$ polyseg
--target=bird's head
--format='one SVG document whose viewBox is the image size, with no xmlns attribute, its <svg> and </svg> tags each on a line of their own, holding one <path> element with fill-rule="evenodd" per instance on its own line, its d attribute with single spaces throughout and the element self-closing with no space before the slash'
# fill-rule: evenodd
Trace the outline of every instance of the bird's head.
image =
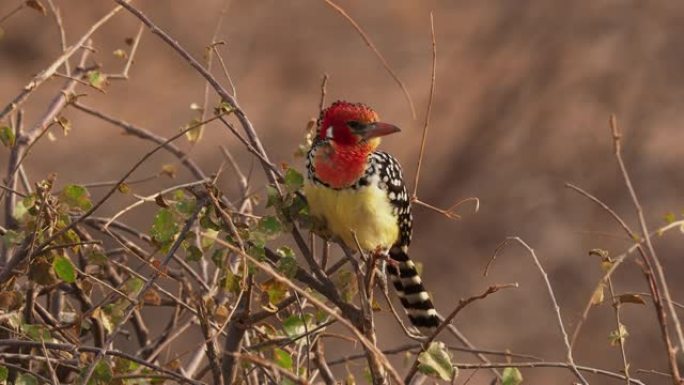
<svg viewBox="0 0 684 385">
<path fill-rule="evenodd" d="M 367 106 L 359 103 L 351 103 L 344 101 L 337 101 L 322 112 L 319 126 L 318 135 L 320 139 L 329 141 L 334 145 L 338 147 L 367 147 L 371 152 L 380 144 L 380 137 L 394 133 L 399 132 L 399 128 L 391 124 L 380 122 L 377 114 L 374 110 Z"/>
</svg>

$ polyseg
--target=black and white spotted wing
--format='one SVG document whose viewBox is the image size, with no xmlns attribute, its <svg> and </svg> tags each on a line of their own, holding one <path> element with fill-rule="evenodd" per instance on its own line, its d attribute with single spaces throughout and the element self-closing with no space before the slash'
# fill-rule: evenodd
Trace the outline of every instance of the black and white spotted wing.
<svg viewBox="0 0 684 385">
<path fill-rule="evenodd" d="M 407 247 L 410 245 L 412 232 L 412 218 L 410 200 L 403 178 L 401 166 L 395 158 L 384 152 L 376 152 L 371 155 L 369 162 L 369 166 L 366 173 L 367 178 L 377 177 L 378 186 L 382 189 L 386 191 L 391 204 L 395 211 L 400 231 L 400 235 L 396 245 L 403 247 Z"/>
</svg>

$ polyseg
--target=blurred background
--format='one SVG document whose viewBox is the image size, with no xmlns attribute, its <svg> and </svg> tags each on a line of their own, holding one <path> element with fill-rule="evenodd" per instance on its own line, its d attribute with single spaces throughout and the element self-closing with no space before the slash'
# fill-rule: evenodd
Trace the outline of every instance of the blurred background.
<svg viewBox="0 0 684 385">
<path fill-rule="evenodd" d="M 400 158 L 411 189 L 430 86 L 431 62 L 430 11 L 434 13 L 438 55 L 435 99 L 418 194 L 421 200 L 443 208 L 472 195 L 482 200 L 479 213 L 467 204 L 458 209 L 463 218 L 455 221 L 416 206 L 413 256 L 424 264 L 423 274 L 440 310 L 446 314 L 462 298 L 477 294 L 493 283 L 520 282 L 520 288 L 500 292 L 465 309 L 455 322 L 477 347 L 533 354 L 555 362 L 566 356 L 542 278 L 523 248 L 511 245 L 497 260 L 487 278 L 482 271 L 496 247 L 506 236 L 519 235 L 535 249 L 553 284 L 567 329 L 572 332 L 602 273 L 598 258 L 586 256 L 589 249 L 602 248 L 617 256 L 632 244 L 622 231 L 599 207 L 564 187 L 565 181 L 578 184 L 606 202 L 637 229 L 636 215 L 613 156 L 608 119 L 613 112 L 624 132 L 624 155 L 651 230 L 664 225 L 667 212 L 682 216 L 684 184 L 681 159 L 684 142 L 684 51 L 680 50 L 684 33 L 684 3 L 675 0 L 655 2 L 625 0 L 569 1 L 338 1 L 369 35 L 413 96 L 418 116 L 414 119 L 403 94 L 351 25 L 322 1 L 231 1 L 217 39 L 226 42 L 219 49 L 237 90 L 238 101 L 257 129 L 272 160 L 303 167 L 303 159 L 292 156 L 305 135 L 307 122 L 317 116 L 322 74 L 328 73 L 327 102 L 344 99 L 373 105 L 383 119 L 404 129 L 383 141 L 383 148 Z M 145 31 L 128 81 L 111 81 L 104 94 L 82 86 L 83 103 L 168 138 L 198 115 L 189 105 L 203 103 L 204 81 L 160 39 Z M 35 181 L 57 172 L 58 185 L 116 180 L 153 146 L 72 108 L 63 113 L 73 124 L 67 137 L 55 126 L 52 137 L 40 140 L 25 163 L 29 177 Z M 0 104 L 6 105 L 28 81 L 60 55 L 59 33 L 52 17 L 26 8 L 0 24 Z M 199 59 L 211 41 L 223 0 L 194 1 L 135 1 L 137 5 Z M 668 370 L 652 303 L 644 305 L 623 305 L 623 321 L 629 333 L 625 346 L 632 369 Z M 607 303 L 593 308 L 574 347 L 576 363 L 618 371 L 623 367 L 618 347 L 610 345 L 608 335 L 616 328 L 612 307 Z M 216 171 L 223 158 L 218 145 L 228 146 L 246 172 L 252 171 L 254 188 L 263 193 L 264 181 L 257 163 L 222 125 L 210 124 L 194 148 L 184 139 L 177 142 L 209 173 Z M 102 64 L 102 72 L 119 73 L 125 62 L 111 53 L 117 49 L 130 50 L 124 39 L 135 36 L 140 22 L 123 11 L 93 36 L 93 63 Z M 95 21 L 115 6 L 111 1 L 55 0 L 63 15 L 67 41 L 73 44 Z M 674 299 L 683 300 L 681 233 L 674 231 L 657 238 L 655 248 L 664 263 Z M 35 123 L 64 82 L 55 78 L 40 88 L 24 106 L 28 126 Z M 613 276 L 617 293 L 648 291 L 640 269 L 631 258 Z M 388 313 L 378 314 L 379 346 L 389 348 L 406 341 Z M 522 369 L 526 383 L 571 383 L 569 372 L 561 369 Z M 177 177 L 132 186 L 135 193 L 148 194 L 193 178 L 180 166 Z M 133 179 L 155 174 L 164 165 L 178 161 L 162 152 L 137 171 Z M 152 204 L 124 216 L 146 230 L 156 209 Z M 100 215 L 111 215 L 134 200 L 122 193 L 103 206 Z M 237 194 L 233 173 L 226 171 L 219 186 L 229 194 Z M 0 5 L 0 16 L 20 5 L 19 0 L 4 0 Z M 469 383 L 484 385 L 491 376 L 482 370 Z M 665 377 L 639 374 L 648 383 L 668 383 Z M 456 362 L 474 362 L 474 357 L 457 352 Z M 606 378 L 587 376 L 592 383 L 619 383 Z M 7 164 L 8 150 L 0 150 L 0 164 Z M 470 372 L 464 372 L 455 383 L 462 383 Z M 228 85 L 219 69 L 213 72 Z M 95 198 L 104 190 L 90 189 Z"/>
</svg>

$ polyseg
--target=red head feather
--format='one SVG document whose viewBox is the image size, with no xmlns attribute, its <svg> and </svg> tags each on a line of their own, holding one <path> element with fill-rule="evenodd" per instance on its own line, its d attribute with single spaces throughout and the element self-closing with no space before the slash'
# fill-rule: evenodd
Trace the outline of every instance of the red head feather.
<svg viewBox="0 0 684 385">
<path fill-rule="evenodd" d="M 344 101 L 337 101 L 323 111 L 318 134 L 321 139 L 329 138 L 338 144 L 345 145 L 353 145 L 358 143 L 360 138 L 351 131 L 347 123 L 353 121 L 365 124 L 373 123 L 378 121 L 378 115 L 372 108 L 360 103 L 351 103 Z"/>
<path fill-rule="evenodd" d="M 317 177 L 331 186 L 337 188 L 342 188 L 353 184 L 363 175 L 368 157 L 379 144 L 379 137 L 400 131 L 395 125 L 379 122 L 377 113 L 368 106 L 358 103 L 351 103 L 343 101 L 337 101 L 322 112 L 318 134 L 319 138 L 330 144 L 317 151 L 314 161 Z"/>
</svg>

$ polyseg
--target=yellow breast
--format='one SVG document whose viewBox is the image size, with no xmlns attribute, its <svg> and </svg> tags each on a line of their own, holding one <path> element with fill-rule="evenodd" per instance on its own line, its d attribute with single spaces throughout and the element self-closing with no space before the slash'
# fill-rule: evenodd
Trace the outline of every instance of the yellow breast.
<svg viewBox="0 0 684 385">
<path fill-rule="evenodd" d="M 339 238 L 349 247 L 354 250 L 358 249 L 353 235 L 354 233 L 363 251 L 372 251 L 378 248 L 389 248 L 395 243 L 399 235 L 397 219 L 386 193 L 375 185 L 366 186 L 355 189 L 336 190 L 323 186 L 308 183 L 303 187 L 308 202 L 311 214 L 323 220 L 326 224 L 328 230 Z"/>
</svg>

